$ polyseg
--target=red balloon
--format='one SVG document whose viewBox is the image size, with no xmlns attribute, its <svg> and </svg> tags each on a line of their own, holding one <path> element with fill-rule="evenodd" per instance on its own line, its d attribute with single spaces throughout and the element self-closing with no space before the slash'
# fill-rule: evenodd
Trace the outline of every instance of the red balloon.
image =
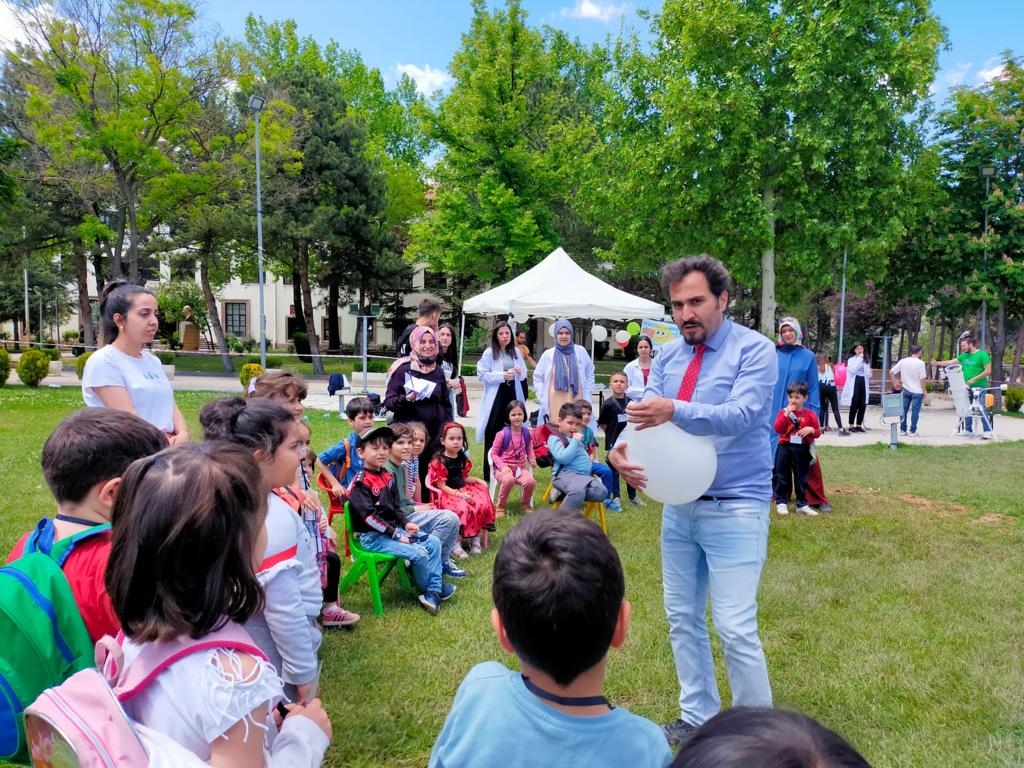
<svg viewBox="0 0 1024 768">
<path fill-rule="evenodd" d="M 621 348 L 625 348 L 630 344 L 629 340 L 622 342 L 618 341 L 616 342 L 619 347 Z"/>
</svg>

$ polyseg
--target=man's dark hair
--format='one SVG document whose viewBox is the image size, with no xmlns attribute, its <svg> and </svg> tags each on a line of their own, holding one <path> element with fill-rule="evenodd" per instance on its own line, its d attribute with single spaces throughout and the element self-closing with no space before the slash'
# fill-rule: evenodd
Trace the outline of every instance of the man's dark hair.
<svg viewBox="0 0 1024 768">
<path fill-rule="evenodd" d="M 716 298 L 727 292 L 732 295 L 732 284 L 730 275 L 723 263 L 706 254 L 701 254 L 697 256 L 682 258 L 665 265 L 662 270 L 662 285 L 665 296 L 669 296 L 670 288 L 692 272 L 698 271 L 704 274 L 708 282 L 710 291 Z"/>
<path fill-rule="evenodd" d="M 761 768 L 870 768 L 869 763 L 842 737 L 814 720 L 798 712 L 769 708 L 733 707 L 716 715 L 697 729 L 680 751 L 670 768 L 747 768 L 752 765 Z"/>
<path fill-rule="evenodd" d="M 794 381 L 787 386 L 786 391 L 787 395 L 800 394 L 806 398 L 808 395 L 808 386 L 806 382 L 800 381 Z"/>
<path fill-rule="evenodd" d="M 913 355 L 918 353 L 922 351 L 923 347 L 919 344 L 911 344 L 909 348 L 909 354 Z"/>
<path fill-rule="evenodd" d="M 583 412 L 581 407 L 574 401 L 563 403 L 558 412 L 558 419 L 561 420 L 571 415 L 582 420 L 583 416 Z"/>
<path fill-rule="evenodd" d="M 546 509 L 530 515 L 514 526 L 501 545 L 494 564 L 492 596 L 510 642 L 519 658 L 549 675 L 560 685 L 567 685 L 604 658 L 612 641 L 625 591 L 624 575 L 618 554 L 607 537 L 596 524 L 576 513 Z"/>
<path fill-rule="evenodd" d="M 130 464 L 140 458 L 150 456 L 167 447 L 167 437 L 162 431 L 132 413 L 107 408 L 86 408 L 75 413 L 60 423 L 48 437 L 42 449 L 41 464 L 44 477 L 57 502 L 81 503 L 96 484 L 122 476 Z"/>
<path fill-rule="evenodd" d="M 374 416 L 375 410 L 373 404 L 367 397 L 356 397 L 350 399 L 346 404 L 345 409 L 346 417 L 351 421 L 355 419 L 359 414 Z"/>
<path fill-rule="evenodd" d="M 421 300 L 418 305 L 418 314 L 420 318 L 424 318 L 436 313 L 441 312 L 442 306 L 437 300 L 428 297 Z"/>
</svg>

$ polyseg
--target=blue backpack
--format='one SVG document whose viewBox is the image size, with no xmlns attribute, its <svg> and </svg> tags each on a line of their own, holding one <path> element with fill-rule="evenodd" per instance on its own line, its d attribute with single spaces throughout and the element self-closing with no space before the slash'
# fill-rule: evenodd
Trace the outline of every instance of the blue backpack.
<svg viewBox="0 0 1024 768">
<path fill-rule="evenodd" d="M 21 557 L 0 569 L 0 749 L 0 759 L 28 763 L 22 711 L 46 689 L 59 684 L 76 672 L 94 666 L 94 646 L 62 568 L 75 546 L 82 541 L 109 530 L 110 524 L 98 525 L 54 543 L 55 531 L 52 519 L 43 519 L 28 538 Z"/>
</svg>

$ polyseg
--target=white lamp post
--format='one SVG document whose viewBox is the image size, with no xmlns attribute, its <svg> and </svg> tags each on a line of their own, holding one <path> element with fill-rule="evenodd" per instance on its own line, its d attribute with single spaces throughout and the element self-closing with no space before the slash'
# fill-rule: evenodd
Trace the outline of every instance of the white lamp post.
<svg viewBox="0 0 1024 768">
<path fill-rule="evenodd" d="M 266 99 L 253 94 L 249 99 L 248 106 L 255 114 L 255 148 L 256 170 L 256 205 L 257 227 L 258 267 L 258 300 L 259 322 L 259 336 L 261 367 L 266 371 L 266 322 L 264 296 L 264 286 L 265 280 L 262 217 L 261 182 L 260 119 L 262 111 L 266 103 Z"/>
</svg>

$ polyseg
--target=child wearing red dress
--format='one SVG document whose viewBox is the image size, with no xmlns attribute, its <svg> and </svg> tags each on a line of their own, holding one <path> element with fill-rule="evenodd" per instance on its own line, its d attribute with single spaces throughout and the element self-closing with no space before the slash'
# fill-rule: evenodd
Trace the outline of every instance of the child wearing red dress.
<svg viewBox="0 0 1024 768">
<path fill-rule="evenodd" d="M 464 540 L 469 544 L 472 555 L 481 553 L 480 530 L 494 530 L 495 512 L 486 481 L 470 476 L 472 463 L 463 449 L 467 442 L 464 428 L 459 423 L 449 422 L 444 425 L 439 436 L 440 446 L 428 467 L 427 483 L 432 492 L 434 507 L 452 510 L 460 519 Z"/>
</svg>

